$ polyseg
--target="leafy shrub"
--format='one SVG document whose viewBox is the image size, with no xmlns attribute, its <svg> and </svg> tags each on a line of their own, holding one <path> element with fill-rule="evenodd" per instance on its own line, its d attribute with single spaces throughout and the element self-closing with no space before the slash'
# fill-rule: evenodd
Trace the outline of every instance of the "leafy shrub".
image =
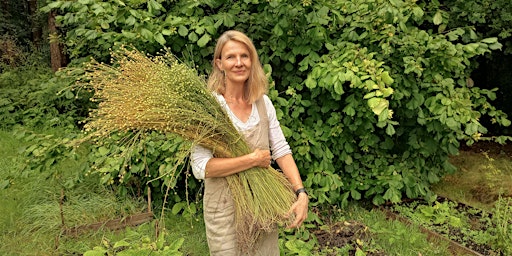
<svg viewBox="0 0 512 256">
<path fill-rule="evenodd" d="M 85 0 L 73 1 L 50 1 L 44 11 L 57 10 L 62 14 L 57 19 L 66 33 L 65 41 L 72 58 L 90 56 L 108 62 L 109 50 L 123 44 L 131 44 L 152 54 L 165 45 L 203 73 L 208 73 L 215 38 L 228 29 L 238 29 L 247 33 L 253 39 L 268 72 L 271 68 L 273 87 L 269 95 L 274 101 L 279 119 L 294 151 L 299 168 L 317 203 L 334 203 L 367 198 L 378 204 L 388 201 L 399 201 L 403 196 L 433 198 L 429 185 L 438 181 L 442 176 L 456 170 L 448 161 L 448 156 L 457 153 L 461 142 L 471 143 L 483 137 L 487 130 L 479 121 L 486 116 L 495 123 L 506 126 L 511 125 L 505 114 L 488 103 L 496 97 L 496 91 L 468 83 L 475 57 L 487 54 L 502 47 L 496 38 L 478 38 L 473 27 L 455 28 L 444 31 L 442 26 L 451 19 L 435 3 L 427 6 L 420 3 L 397 1 L 289 1 L 285 0 L 224 2 L 220 1 L 173 1 L 151 0 L 144 3 L 129 0 L 124 5 L 112 0 L 108 1 Z M 505 142 L 509 137 L 497 137 L 498 141 Z"/>
</svg>

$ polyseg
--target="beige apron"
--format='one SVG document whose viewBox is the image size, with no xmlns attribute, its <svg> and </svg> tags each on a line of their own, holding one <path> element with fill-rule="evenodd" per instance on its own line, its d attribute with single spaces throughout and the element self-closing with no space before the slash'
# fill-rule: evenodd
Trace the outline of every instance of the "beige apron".
<svg viewBox="0 0 512 256">
<path fill-rule="evenodd" d="M 205 188 L 203 201 L 205 226 L 209 249 L 212 256 L 234 256 L 243 255 L 237 245 L 237 240 L 235 226 L 235 212 L 234 203 L 229 191 L 228 185 L 225 178 L 205 178 Z M 263 149 L 269 149 L 269 137 L 268 139 L 269 124 L 267 112 L 262 98 L 255 103 L 259 113 L 260 121 L 255 127 L 244 132 L 244 136 L 252 149 L 258 148 Z M 272 256 L 279 256 L 278 235 L 278 231 L 262 234 L 256 243 L 255 252 L 251 252 L 251 255 Z"/>
</svg>

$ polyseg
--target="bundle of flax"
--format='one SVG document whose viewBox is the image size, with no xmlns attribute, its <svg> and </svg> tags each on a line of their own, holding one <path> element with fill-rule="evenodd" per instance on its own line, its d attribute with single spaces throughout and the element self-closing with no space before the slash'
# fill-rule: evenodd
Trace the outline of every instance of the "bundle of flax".
<svg viewBox="0 0 512 256">
<path fill-rule="evenodd" d="M 86 69 L 87 86 L 94 90 L 94 100 L 99 102 L 99 107 L 92 111 L 84 127 L 90 137 L 105 137 L 114 132 L 126 132 L 154 130 L 166 133 L 174 133 L 195 144 L 201 145 L 212 150 L 217 157 L 234 157 L 244 155 L 252 152 L 247 143 L 231 122 L 227 114 L 211 92 L 207 90 L 206 82 L 197 74 L 195 70 L 180 62 L 168 51 L 156 56 L 148 56 L 139 51 L 124 48 L 112 53 L 112 65 L 93 62 L 89 63 Z M 294 201 L 295 196 L 288 181 L 283 174 L 272 168 L 254 168 L 227 177 L 229 188 L 235 202 L 235 223 L 241 248 L 250 251 L 261 231 L 269 231 L 289 221 L 284 216 Z"/>
</svg>

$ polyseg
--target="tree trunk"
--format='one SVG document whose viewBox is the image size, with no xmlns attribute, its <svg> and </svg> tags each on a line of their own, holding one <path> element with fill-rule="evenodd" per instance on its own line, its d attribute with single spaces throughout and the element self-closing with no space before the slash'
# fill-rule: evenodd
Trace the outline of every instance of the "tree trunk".
<svg viewBox="0 0 512 256">
<path fill-rule="evenodd" d="M 2 11 L 2 15 L 4 15 L 4 19 L 8 18 L 7 17 L 9 5 L 8 0 L 1 0 Z"/>
<path fill-rule="evenodd" d="M 41 43 L 42 39 L 42 28 L 38 21 L 37 16 L 38 5 L 38 1 L 36 0 L 28 0 L 29 14 L 31 24 L 32 40 L 32 41 L 36 47 L 39 47 Z"/>
<path fill-rule="evenodd" d="M 61 44 L 58 39 L 58 31 L 56 26 L 55 19 L 56 14 L 55 11 L 50 11 L 48 18 L 48 24 L 51 41 L 50 39 L 50 44 L 51 66 L 54 72 L 58 70 L 66 65 L 66 57 L 63 52 L 63 48 Z"/>
</svg>

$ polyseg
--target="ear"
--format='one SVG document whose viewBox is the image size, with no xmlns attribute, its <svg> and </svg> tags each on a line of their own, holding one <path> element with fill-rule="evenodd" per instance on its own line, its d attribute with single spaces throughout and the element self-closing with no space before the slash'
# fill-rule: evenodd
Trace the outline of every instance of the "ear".
<svg viewBox="0 0 512 256">
<path fill-rule="evenodd" d="M 222 63 L 220 59 L 216 59 L 215 62 L 215 63 L 217 67 L 218 68 L 222 71 L 223 71 L 222 67 Z"/>
</svg>

